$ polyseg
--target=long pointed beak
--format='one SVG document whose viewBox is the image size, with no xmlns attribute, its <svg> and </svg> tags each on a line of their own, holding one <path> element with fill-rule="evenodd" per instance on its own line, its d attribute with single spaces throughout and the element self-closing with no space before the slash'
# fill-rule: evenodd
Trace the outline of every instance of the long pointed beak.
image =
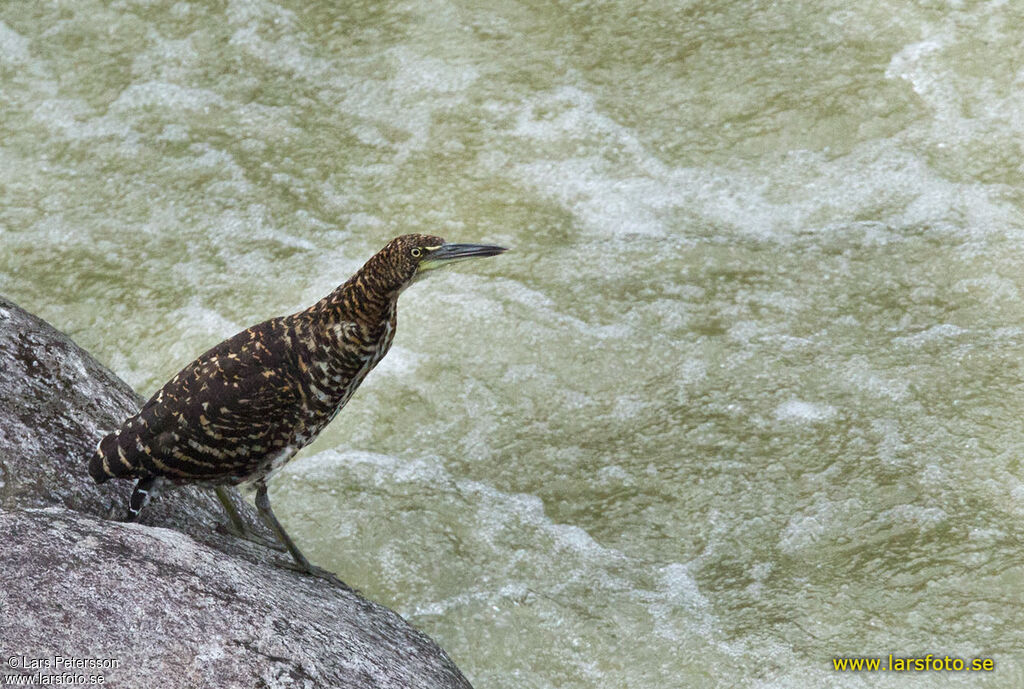
<svg viewBox="0 0 1024 689">
<path fill-rule="evenodd" d="M 420 262 L 419 271 L 429 270 L 458 261 L 470 258 L 494 256 L 506 252 L 507 248 L 491 245 L 446 243 L 431 251 L 426 258 Z"/>
</svg>

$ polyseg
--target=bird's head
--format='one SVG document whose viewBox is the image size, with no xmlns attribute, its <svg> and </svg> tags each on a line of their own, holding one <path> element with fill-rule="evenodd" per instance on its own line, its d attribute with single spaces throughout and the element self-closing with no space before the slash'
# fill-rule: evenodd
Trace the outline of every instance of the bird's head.
<svg viewBox="0 0 1024 689">
<path fill-rule="evenodd" d="M 399 291 L 428 273 L 440 267 L 469 258 L 493 256 L 505 252 L 505 248 L 491 245 L 446 243 L 441 237 L 419 234 L 408 234 L 397 237 L 390 242 L 371 260 L 376 270 L 386 274 L 381 276 L 388 283 Z"/>
</svg>

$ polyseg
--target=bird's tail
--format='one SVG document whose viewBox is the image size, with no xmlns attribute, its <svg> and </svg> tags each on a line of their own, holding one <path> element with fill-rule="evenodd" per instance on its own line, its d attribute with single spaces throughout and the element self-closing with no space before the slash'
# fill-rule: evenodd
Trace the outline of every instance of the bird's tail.
<svg viewBox="0 0 1024 689">
<path fill-rule="evenodd" d="M 111 478 L 129 477 L 134 475 L 138 468 L 135 463 L 131 461 L 135 448 L 128 445 L 129 439 L 118 432 L 114 432 L 107 435 L 101 440 L 89 463 L 89 473 L 97 483 L 102 483 Z"/>
</svg>

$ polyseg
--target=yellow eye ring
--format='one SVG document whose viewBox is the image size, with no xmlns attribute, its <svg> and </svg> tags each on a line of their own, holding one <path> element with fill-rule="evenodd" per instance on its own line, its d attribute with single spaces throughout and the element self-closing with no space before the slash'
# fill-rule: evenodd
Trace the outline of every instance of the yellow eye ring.
<svg viewBox="0 0 1024 689">
<path fill-rule="evenodd" d="M 411 251 L 411 255 L 415 258 L 421 257 L 422 253 L 421 249 L 417 248 L 413 248 Z"/>
</svg>

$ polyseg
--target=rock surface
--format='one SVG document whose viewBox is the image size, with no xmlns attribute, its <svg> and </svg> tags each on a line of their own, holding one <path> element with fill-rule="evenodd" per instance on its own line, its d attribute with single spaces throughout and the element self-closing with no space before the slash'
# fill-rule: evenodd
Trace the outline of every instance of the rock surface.
<svg viewBox="0 0 1024 689">
<path fill-rule="evenodd" d="M 170 489 L 147 508 L 139 525 L 106 520 L 112 502 L 123 508 L 131 487 L 128 481 L 111 481 L 98 487 L 87 474 L 87 460 L 100 437 L 137 409 L 142 400 L 124 383 L 56 329 L 0 297 L 0 534 L 3 556 L 0 568 L 0 674 L 73 674 L 102 677 L 104 685 L 119 687 L 470 687 L 469 683 L 437 645 L 388 609 L 364 599 L 336 579 L 313 577 L 284 568 L 290 557 L 223 533 L 223 510 L 210 490 L 193 487 Z M 254 526 L 259 524 L 253 508 L 235 495 L 238 508 Z M 56 656 L 115 667 L 74 667 L 54 660 Z"/>
</svg>

